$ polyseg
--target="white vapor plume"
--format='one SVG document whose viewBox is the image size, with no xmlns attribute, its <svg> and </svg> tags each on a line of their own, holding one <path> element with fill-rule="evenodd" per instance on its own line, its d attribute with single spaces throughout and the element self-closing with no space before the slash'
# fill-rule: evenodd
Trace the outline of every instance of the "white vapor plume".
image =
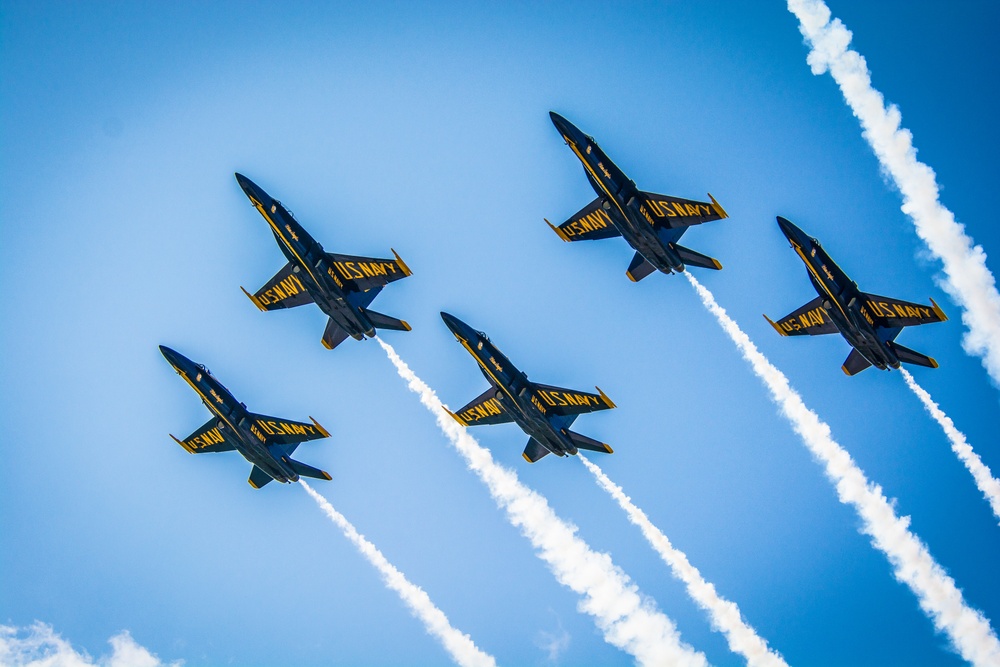
<svg viewBox="0 0 1000 667">
<path fill-rule="evenodd" d="M 956 428 L 952 419 L 945 414 L 931 397 L 927 391 L 920 386 L 906 369 L 899 368 L 908 386 L 920 400 L 927 411 L 941 427 L 950 443 L 952 451 L 956 454 L 972 475 L 978 488 L 986 498 L 990 505 L 995 516 L 1000 520 L 1000 481 L 993 477 L 988 466 L 986 466 L 968 443 L 965 435 Z"/>
<path fill-rule="evenodd" d="M 745 622 L 736 603 L 720 597 L 713 585 L 704 579 L 698 569 L 691 565 L 684 553 L 674 547 L 669 540 L 632 501 L 597 465 L 580 453 L 578 457 L 595 477 L 601 487 L 615 499 L 626 513 L 630 521 L 638 527 L 660 557 L 671 569 L 674 575 L 684 583 L 690 596 L 709 616 L 713 628 L 723 633 L 731 650 L 745 657 L 750 667 L 787 667 L 787 663 L 776 653 L 769 649 L 766 641 L 762 638 Z"/>
<path fill-rule="evenodd" d="M 862 530 L 871 537 L 873 545 L 887 556 L 898 580 L 908 585 L 937 629 L 947 634 L 958 653 L 967 661 L 977 666 L 1000 665 L 1000 642 L 983 614 L 967 605 L 955 582 L 933 558 L 926 547 L 909 529 L 910 517 L 899 517 L 879 486 L 870 482 L 848 453 L 832 437 L 829 426 L 807 407 L 784 375 L 766 359 L 749 338 L 718 304 L 711 293 L 689 272 L 684 272 L 705 306 L 715 317 L 770 392 L 772 398 L 814 457 L 824 465 L 826 474 L 836 487 L 839 500 L 854 507 L 863 522 Z"/>
<path fill-rule="evenodd" d="M 703 655 L 682 642 L 674 625 L 652 602 L 642 596 L 626 574 L 614 564 L 607 554 L 593 551 L 576 533 L 576 527 L 559 518 L 541 495 L 523 485 L 513 471 L 496 463 L 488 450 L 480 446 L 465 429 L 449 416 L 435 393 L 401 359 L 390 345 L 376 337 L 401 377 L 407 381 L 409 389 L 419 395 L 421 403 L 434 414 L 438 425 L 465 460 L 468 466 L 486 485 L 498 506 L 505 510 L 509 521 L 532 543 L 541 559 L 546 562 L 558 581 L 582 596 L 578 609 L 593 616 L 606 641 L 627 652 L 643 665 L 703 666 L 708 664 Z"/>
<path fill-rule="evenodd" d="M 926 244 L 932 254 L 943 262 L 944 276 L 940 286 L 963 308 L 962 320 L 968 329 L 962 345 L 969 354 L 980 356 L 983 364 L 994 383 L 1000 388 L 1000 298 L 993 275 L 986 265 L 986 254 L 965 232 L 965 228 L 939 200 L 939 189 L 934 171 L 917 159 L 910 131 L 900 127 L 901 113 L 895 105 L 886 105 L 883 95 L 873 87 L 865 59 L 857 52 L 848 48 L 852 34 L 839 19 L 831 18 L 831 12 L 823 0 L 788 0 L 788 9 L 799 19 L 801 31 L 811 48 L 807 61 L 816 76 L 829 71 L 861 125 L 864 137 L 874 151 L 884 173 L 890 176 L 903 197 L 902 210 L 912 219 L 918 235 Z"/>
<path fill-rule="evenodd" d="M 424 590 L 410 582 L 397 568 L 387 561 L 383 554 L 322 496 L 300 478 L 299 482 L 333 523 L 337 525 L 358 550 L 379 572 L 388 588 L 396 592 L 414 615 L 423 623 L 427 632 L 438 640 L 457 664 L 472 667 L 496 667 L 495 659 L 478 648 L 469 636 L 453 627 L 445 615 L 431 600 Z"/>
<path fill-rule="evenodd" d="M 85 652 L 78 652 L 48 624 L 36 622 L 29 627 L 21 630 L 15 627 L 0 625 L 0 664 L 4 667 L 181 667 L 183 661 L 165 663 L 145 648 L 136 643 L 128 631 L 124 631 L 108 640 L 112 647 L 111 655 L 94 660 Z"/>
</svg>

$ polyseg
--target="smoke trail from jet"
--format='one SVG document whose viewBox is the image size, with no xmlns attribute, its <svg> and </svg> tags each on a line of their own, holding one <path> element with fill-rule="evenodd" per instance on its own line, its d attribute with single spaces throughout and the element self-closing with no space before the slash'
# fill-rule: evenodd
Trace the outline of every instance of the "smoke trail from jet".
<svg viewBox="0 0 1000 667">
<path fill-rule="evenodd" d="M 424 625 L 427 632 L 438 640 L 456 663 L 465 667 L 496 667 L 495 659 L 478 648 L 469 636 L 454 628 L 441 610 L 437 608 L 423 589 L 410 582 L 397 568 L 387 561 L 383 554 L 322 496 L 300 478 L 299 482 L 333 523 L 337 525 L 365 558 L 377 569 L 386 585 L 397 593 L 410 610 Z"/>
<path fill-rule="evenodd" d="M 691 565 L 685 554 L 674 547 L 669 540 L 630 499 L 597 465 L 580 453 L 578 457 L 595 477 L 601 487 L 612 496 L 626 513 L 630 521 L 640 528 L 643 535 L 662 559 L 671 569 L 674 575 L 684 583 L 691 598 L 708 613 L 713 628 L 723 633 L 731 650 L 745 657 L 750 667 L 787 667 L 787 663 L 775 652 L 768 648 L 767 642 L 762 638 L 745 622 L 736 604 L 719 596 L 713 584 L 705 581 L 698 569 Z"/>
<path fill-rule="evenodd" d="M 900 367 L 900 371 L 908 386 L 920 400 L 927 411 L 941 427 L 950 443 L 952 451 L 956 454 L 972 475 L 978 488 L 983 494 L 989 503 L 995 516 L 1000 520 L 1000 481 L 993 477 L 989 467 L 985 465 L 969 444 L 964 434 L 956 428 L 951 418 L 947 416 L 933 400 L 927 391 L 920 386 L 906 369 Z"/>
<path fill-rule="evenodd" d="M 764 357 L 749 338 L 718 304 L 711 293 L 689 272 L 684 272 L 706 307 L 712 313 L 770 392 L 772 398 L 813 455 L 824 465 L 826 475 L 835 484 L 840 502 L 853 506 L 863 521 L 862 531 L 872 537 L 872 544 L 887 556 L 898 580 L 908 585 L 917 597 L 920 605 L 938 630 L 946 633 L 961 656 L 974 665 L 1000 665 L 1000 642 L 982 613 L 969 607 L 954 581 L 933 558 L 926 547 L 909 529 L 909 517 L 898 517 L 879 486 L 870 482 L 848 453 L 832 437 L 829 426 L 807 407 L 784 375 Z"/>
<path fill-rule="evenodd" d="M 848 48 L 852 34 L 838 18 L 831 19 L 831 12 L 823 0 L 788 0 L 788 8 L 800 20 L 800 30 L 811 48 L 807 61 L 816 76 L 829 71 L 841 90 L 849 106 L 862 125 L 863 135 L 874 151 L 884 173 L 889 175 L 903 196 L 902 210 L 912 219 L 918 235 L 926 244 L 932 254 L 943 262 L 944 278 L 938 282 L 963 309 L 962 319 L 968 330 L 963 340 L 963 346 L 967 353 L 978 356 L 995 384 L 1000 388 L 1000 294 L 997 290 L 994 276 L 986 266 L 986 254 L 965 232 L 965 228 L 939 200 L 939 189 L 934 171 L 917 159 L 910 131 L 900 127 L 901 113 L 895 105 L 886 105 L 883 95 L 873 88 L 865 59 L 857 52 Z"/>
<path fill-rule="evenodd" d="M 438 425 L 465 460 L 467 465 L 486 485 L 498 506 L 505 510 L 508 519 L 534 546 L 540 558 L 546 562 L 558 581 L 582 596 L 578 609 L 593 616 L 606 641 L 632 655 L 641 665 L 707 666 L 704 655 L 682 642 L 674 625 L 652 602 L 642 596 L 626 574 L 613 563 L 609 555 L 593 551 L 576 533 L 576 527 L 559 518 L 541 495 L 523 485 L 513 471 L 494 462 L 490 452 L 484 448 L 447 414 L 436 393 L 412 371 L 389 344 L 376 337 L 399 374 L 408 384 L 409 389 L 419 395 L 421 403 L 434 414 Z"/>
</svg>

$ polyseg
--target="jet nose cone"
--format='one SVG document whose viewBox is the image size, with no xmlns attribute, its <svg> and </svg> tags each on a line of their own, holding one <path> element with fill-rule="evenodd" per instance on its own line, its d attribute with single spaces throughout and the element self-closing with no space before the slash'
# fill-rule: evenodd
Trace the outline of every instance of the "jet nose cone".
<svg viewBox="0 0 1000 667">
<path fill-rule="evenodd" d="M 443 320 L 448 327 L 454 332 L 458 322 L 457 318 L 441 310 L 440 314 Z"/>
<path fill-rule="evenodd" d="M 179 353 L 164 345 L 159 345 L 159 350 L 171 365 L 177 367 L 180 357 Z"/>
<path fill-rule="evenodd" d="M 800 244 L 805 235 L 801 230 L 787 219 L 777 215 L 777 221 L 780 228 L 784 235 L 790 240 Z"/>
<path fill-rule="evenodd" d="M 552 122 L 559 132 L 565 136 L 569 135 L 573 127 L 572 124 L 559 114 L 551 110 L 549 114 Z"/>
<path fill-rule="evenodd" d="M 473 333 L 471 328 L 459 319 L 443 311 L 440 313 L 443 320 L 453 334 L 463 339 L 467 340 L 471 339 Z"/>
<path fill-rule="evenodd" d="M 237 181 L 243 191 L 249 196 L 259 201 L 261 196 L 259 187 L 248 178 L 236 171 L 235 176 Z"/>
</svg>

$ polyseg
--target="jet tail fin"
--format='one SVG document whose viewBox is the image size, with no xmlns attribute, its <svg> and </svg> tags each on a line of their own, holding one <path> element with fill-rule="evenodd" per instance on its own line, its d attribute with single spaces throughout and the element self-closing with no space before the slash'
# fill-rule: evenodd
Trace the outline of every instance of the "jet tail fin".
<svg viewBox="0 0 1000 667">
<path fill-rule="evenodd" d="M 288 458 L 286 462 L 299 476 L 330 481 L 332 478 L 328 473 L 298 461 Z"/>
<path fill-rule="evenodd" d="M 655 271 L 655 267 L 649 262 L 638 252 L 636 252 L 626 272 L 627 277 L 634 282 L 638 282 Z"/>
<path fill-rule="evenodd" d="M 255 489 L 259 489 L 271 482 L 273 478 L 260 468 L 254 465 L 247 482 Z"/>
<path fill-rule="evenodd" d="M 348 336 L 347 331 L 342 328 L 331 318 L 328 322 L 322 338 L 322 343 L 328 350 L 332 350 L 345 340 Z"/>
<path fill-rule="evenodd" d="M 376 329 L 384 329 L 406 331 L 411 331 L 410 325 L 405 321 L 388 316 L 365 308 L 364 312 Z"/>
<path fill-rule="evenodd" d="M 936 360 L 931 357 L 927 356 L 894 342 L 887 343 L 901 362 L 916 365 L 932 368 L 938 368 L 939 365 Z"/>
<path fill-rule="evenodd" d="M 530 463 L 536 462 L 551 452 L 533 437 L 528 442 L 522 455 L 524 459 Z"/>
<path fill-rule="evenodd" d="M 843 371 L 847 376 L 852 376 L 857 374 L 871 366 L 871 364 L 858 350 L 853 349 L 842 366 Z"/>
<path fill-rule="evenodd" d="M 613 453 L 613 449 L 607 444 L 597 441 L 578 433 L 567 430 L 566 433 L 578 449 L 583 449 L 608 454 Z"/>
<path fill-rule="evenodd" d="M 722 265 L 718 260 L 699 253 L 680 245 L 675 245 L 674 248 L 681 260 L 686 265 L 715 270 L 722 270 Z"/>
</svg>

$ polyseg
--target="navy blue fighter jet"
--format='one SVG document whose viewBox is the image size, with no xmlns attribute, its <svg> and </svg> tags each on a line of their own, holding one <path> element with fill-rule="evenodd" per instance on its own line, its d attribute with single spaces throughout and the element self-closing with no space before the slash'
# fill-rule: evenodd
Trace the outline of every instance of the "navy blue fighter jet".
<svg viewBox="0 0 1000 667">
<path fill-rule="evenodd" d="M 532 464 L 551 452 L 559 456 L 576 455 L 579 448 L 608 454 L 613 452 L 610 446 L 569 430 L 570 426 L 580 414 L 616 407 L 598 387 L 598 393 L 594 394 L 532 382 L 503 355 L 483 332 L 477 331 L 448 313 L 441 312 L 442 318 L 455 337 L 476 360 L 490 385 L 484 393 L 454 413 L 448 411 L 454 419 L 464 426 L 507 423 L 514 421 L 530 438 L 522 456 Z"/>
<path fill-rule="evenodd" d="M 323 335 L 322 344 L 332 350 L 349 336 L 357 340 L 374 336 L 377 328 L 408 331 L 412 328 L 404 321 L 376 312 L 368 307 L 386 284 L 411 275 L 411 271 L 393 249 L 394 260 L 329 253 L 305 231 L 286 208 L 249 179 L 237 172 L 236 179 L 254 206 L 267 221 L 281 250 L 289 261 L 272 279 L 253 295 L 242 290 L 261 311 L 290 308 L 313 302 L 330 318 Z"/>
<path fill-rule="evenodd" d="M 284 483 L 298 481 L 300 476 L 326 480 L 332 479 L 328 473 L 289 458 L 301 442 L 329 437 L 329 433 L 311 417 L 311 425 L 249 412 L 209 371 L 204 365 L 196 363 L 168 347 L 162 345 L 158 348 L 178 374 L 192 387 L 212 414 L 208 422 L 183 440 L 170 436 L 189 453 L 222 452 L 236 450 L 254 466 L 247 482 L 257 490 L 273 480 Z"/>
<path fill-rule="evenodd" d="M 636 252 L 625 275 L 635 283 L 657 270 L 667 274 L 684 271 L 686 265 L 718 270 L 723 267 L 717 260 L 679 245 L 678 241 L 690 226 L 726 218 L 727 214 L 710 193 L 710 202 L 703 202 L 638 190 L 633 182 L 611 161 L 594 140 L 557 113 L 550 112 L 551 120 L 582 164 L 589 181 L 598 197 L 559 226 L 546 222 L 565 242 L 595 240 L 622 236 Z"/>
<path fill-rule="evenodd" d="M 764 316 L 781 336 L 818 335 L 840 333 L 853 348 L 842 367 L 845 374 L 852 376 L 873 365 L 882 370 L 899 368 L 901 362 L 937 369 L 938 364 L 934 359 L 894 342 L 904 327 L 946 321 L 947 317 L 932 299 L 930 307 L 860 291 L 857 286 L 830 257 L 815 238 L 811 237 L 785 218 L 777 216 L 779 226 L 795 251 L 805 264 L 810 281 L 820 296 L 776 322 Z"/>
</svg>

